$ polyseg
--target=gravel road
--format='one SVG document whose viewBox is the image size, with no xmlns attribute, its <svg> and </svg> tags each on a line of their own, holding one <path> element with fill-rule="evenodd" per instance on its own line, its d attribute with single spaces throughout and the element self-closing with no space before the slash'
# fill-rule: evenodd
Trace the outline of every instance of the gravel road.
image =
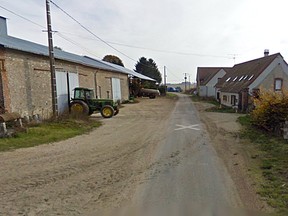
<svg viewBox="0 0 288 216">
<path fill-rule="evenodd" d="M 103 122 L 103 126 L 90 133 L 60 142 L 8 152 L 0 153 L 0 215 L 93 215 L 100 209 L 108 209 L 122 207 L 127 208 L 145 208 L 149 206 L 169 206 L 178 211 L 179 215 L 184 215 L 184 207 L 203 206 L 209 212 L 214 211 L 217 206 L 224 206 L 232 209 L 245 207 L 238 193 L 237 188 L 226 167 L 215 151 L 204 125 L 199 119 L 198 112 L 188 97 L 181 96 L 179 100 L 160 98 L 153 100 L 144 98 L 140 99 L 140 103 L 124 105 L 116 117 L 109 119 L 102 119 L 98 114 L 91 117 Z"/>
</svg>

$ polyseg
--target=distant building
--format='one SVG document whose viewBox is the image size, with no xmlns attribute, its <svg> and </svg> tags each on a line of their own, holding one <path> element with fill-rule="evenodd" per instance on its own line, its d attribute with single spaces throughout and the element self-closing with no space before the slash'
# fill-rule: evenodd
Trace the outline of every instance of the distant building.
<svg viewBox="0 0 288 216">
<path fill-rule="evenodd" d="M 204 97 L 213 97 L 218 98 L 215 86 L 220 79 L 227 73 L 228 73 L 231 68 L 221 67 L 198 67 L 197 70 L 197 91 L 199 96 Z"/>
</svg>

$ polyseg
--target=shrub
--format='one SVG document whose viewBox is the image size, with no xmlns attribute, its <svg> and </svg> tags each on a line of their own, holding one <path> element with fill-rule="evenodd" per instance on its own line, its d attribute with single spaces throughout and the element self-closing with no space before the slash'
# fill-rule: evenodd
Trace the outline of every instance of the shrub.
<svg viewBox="0 0 288 216">
<path fill-rule="evenodd" d="M 267 131 L 277 133 L 279 134 L 283 125 L 287 119 L 288 115 L 288 91 L 277 92 L 269 90 L 260 90 L 258 97 L 253 100 L 255 108 L 252 112 L 251 116 L 252 118 L 252 123 L 256 126 Z"/>
</svg>

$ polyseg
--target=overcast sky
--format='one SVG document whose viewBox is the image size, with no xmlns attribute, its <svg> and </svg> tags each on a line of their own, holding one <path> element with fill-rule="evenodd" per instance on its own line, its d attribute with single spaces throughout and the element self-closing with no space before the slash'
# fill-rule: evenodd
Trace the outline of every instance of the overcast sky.
<svg viewBox="0 0 288 216">
<path fill-rule="evenodd" d="M 108 54 L 116 55 L 121 58 L 125 66 L 130 69 L 134 69 L 137 61 L 142 56 L 153 59 L 162 73 L 165 65 L 167 68 L 167 82 L 184 82 L 184 73 L 189 74 L 191 82 L 196 80 L 197 66 L 233 67 L 234 63 L 239 63 L 258 58 L 263 56 L 264 49 L 269 49 L 271 54 L 280 52 L 284 59 L 288 58 L 288 30 L 287 25 L 288 15 L 287 11 L 288 5 L 288 0 L 197 0 L 81 0 L 52 0 L 59 6 L 71 15 L 89 30 L 121 52 L 114 50 L 85 30 L 51 3 L 52 23 L 54 34 L 54 45 L 62 48 L 63 50 L 81 55 L 87 55 L 101 59 Z M 38 24 L 36 25 L 23 19 L 0 7 L 0 16 L 8 17 L 8 31 L 9 35 L 42 44 L 47 45 L 47 33 L 43 32 L 46 25 L 45 0 L 0 0 L 0 6 L 5 8 Z"/>
</svg>

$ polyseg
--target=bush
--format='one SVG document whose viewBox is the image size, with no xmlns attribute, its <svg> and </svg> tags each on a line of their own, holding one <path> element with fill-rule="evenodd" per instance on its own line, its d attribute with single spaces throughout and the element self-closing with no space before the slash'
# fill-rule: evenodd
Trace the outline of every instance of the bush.
<svg viewBox="0 0 288 216">
<path fill-rule="evenodd" d="M 288 117 L 288 91 L 278 92 L 271 91 L 265 90 L 260 90 L 259 97 L 253 99 L 253 101 L 255 108 L 252 112 L 251 116 L 253 125 L 270 132 L 277 133 L 277 134 L 281 133 L 281 129 Z"/>
</svg>

